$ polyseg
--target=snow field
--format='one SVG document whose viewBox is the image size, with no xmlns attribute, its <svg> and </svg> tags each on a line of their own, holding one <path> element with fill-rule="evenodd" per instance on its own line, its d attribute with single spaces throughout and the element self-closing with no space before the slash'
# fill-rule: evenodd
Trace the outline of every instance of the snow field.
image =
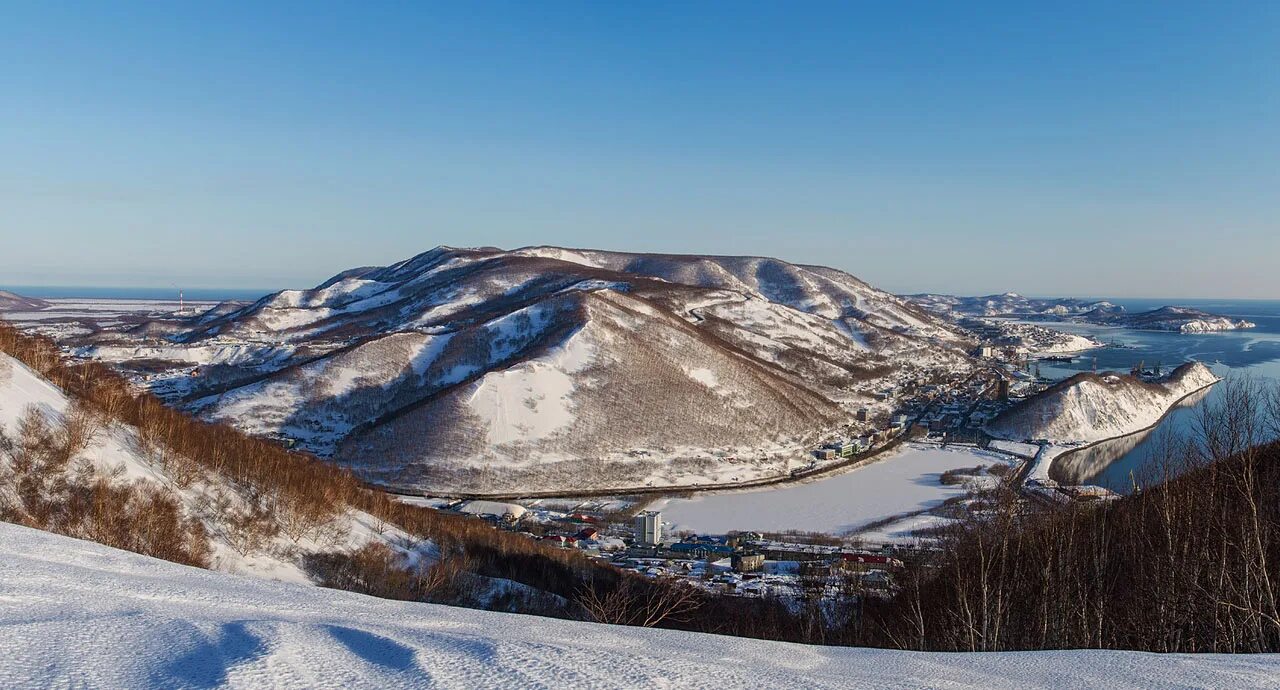
<svg viewBox="0 0 1280 690">
<path fill-rule="evenodd" d="M 264 581 L 185 567 L 22 527 L 0 524 L 0 659 L 0 687 L 20 689 L 52 687 L 415 688 L 575 688 L 698 687 L 914 688 L 929 687 L 1028 690 L 1035 688 L 1224 688 L 1275 687 L 1280 681 L 1280 657 L 1273 655 L 1160 655 L 1134 652 L 1086 651 L 952 654 L 806 646 L 674 631 L 620 627 L 385 600 L 331 590 Z"/>
</svg>

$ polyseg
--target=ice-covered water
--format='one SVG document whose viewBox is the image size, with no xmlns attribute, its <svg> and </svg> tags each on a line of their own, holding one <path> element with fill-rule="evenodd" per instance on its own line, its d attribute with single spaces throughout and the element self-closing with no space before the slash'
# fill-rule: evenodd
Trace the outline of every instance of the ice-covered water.
<svg viewBox="0 0 1280 690">
<path fill-rule="evenodd" d="M 941 447 L 908 443 L 901 451 L 863 467 L 822 480 L 759 491 L 704 494 L 688 499 L 664 499 L 652 507 L 663 511 L 664 519 L 676 529 L 687 529 L 702 533 L 724 533 L 731 530 L 750 531 L 780 531 L 792 529 L 839 534 L 891 517 L 932 508 L 951 498 L 965 496 L 967 489 L 961 485 L 942 485 L 941 474 L 949 470 L 1008 462 L 1008 457 L 959 446 Z"/>
</svg>

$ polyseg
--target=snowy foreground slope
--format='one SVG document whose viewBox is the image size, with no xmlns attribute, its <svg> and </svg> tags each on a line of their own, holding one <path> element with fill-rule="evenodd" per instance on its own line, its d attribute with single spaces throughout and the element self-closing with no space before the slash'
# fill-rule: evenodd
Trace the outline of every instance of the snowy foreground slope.
<svg viewBox="0 0 1280 690">
<path fill-rule="evenodd" d="M 305 687 L 310 688 L 479 687 L 673 687 L 950 688 L 1177 687 L 1260 688 L 1280 685 L 1280 656 L 1160 655 L 1131 652 L 1073 651 L 1038 653 L 946 654 L 813 647 L 680 632 L 617 627 L 401 602 L 203 571 L 0 522 L 0 687 Z"/>
<path fill-rule="evenodd" d="M 313 289 L 281 291 L 242 308 L 94 335 L 78 353 L 113 362 L 163 397 L 207 419 L 231 423 L 250 433 L 290 439 L 306 450 L 349 464 L 371 481 L 405 490 L 518 491 L 682 485 L 784 475 L 867 406 L 872 414 L 866 425 L 885 421 L 896 401 L 879 393 L 973 367 L 968 334 L 916 307 L 838 270 L 765 258 L 635 254 L 539 247 L 507 251 L 440 247 L 391 266 L 348 270 Z"/>
</svg>

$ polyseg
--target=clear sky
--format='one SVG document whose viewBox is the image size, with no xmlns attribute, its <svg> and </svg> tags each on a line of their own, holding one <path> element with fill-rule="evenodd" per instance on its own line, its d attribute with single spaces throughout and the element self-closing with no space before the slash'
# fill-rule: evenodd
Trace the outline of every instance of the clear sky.
<svg viewBox="0 0 1280 690">
<path fill-rule="evenodd" d="M 0 10 L 0 284 L 43 284 L 273 288 L 310 286 L 349 266 L 391 263 L 439 244 L 460 246 L 552 244 L 643 251 L 766 255 L 838 267 L 889 290 L 1131 296 L 1280 297 L 1280 2 L 1108 3 L 533 2 L 490 3 L 5 3 Z"/>
</svg>

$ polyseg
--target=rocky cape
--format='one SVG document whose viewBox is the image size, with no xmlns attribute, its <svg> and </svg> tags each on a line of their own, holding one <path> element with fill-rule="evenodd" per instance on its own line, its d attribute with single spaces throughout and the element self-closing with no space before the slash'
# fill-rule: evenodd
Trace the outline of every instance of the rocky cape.
<svg viewBox="0 0 1280 690">
<path fill-rule="evenodd" d="M 1182 399 L 1217 382 L 1219 378 L 1203 363 L 1192 362 L 1181 365 L 1162 380 L 1150 381 L 1126 374 L 1108 373 L 1081 373 L 1064 380 L 1014 406 L 990 422 L 986 431 L 997 437 L 1015 440 L 1044 440 L 1057 445 L 1100 441 L 1140 431 L 1153 425 L 1173 406 Z"/>
</svg>

